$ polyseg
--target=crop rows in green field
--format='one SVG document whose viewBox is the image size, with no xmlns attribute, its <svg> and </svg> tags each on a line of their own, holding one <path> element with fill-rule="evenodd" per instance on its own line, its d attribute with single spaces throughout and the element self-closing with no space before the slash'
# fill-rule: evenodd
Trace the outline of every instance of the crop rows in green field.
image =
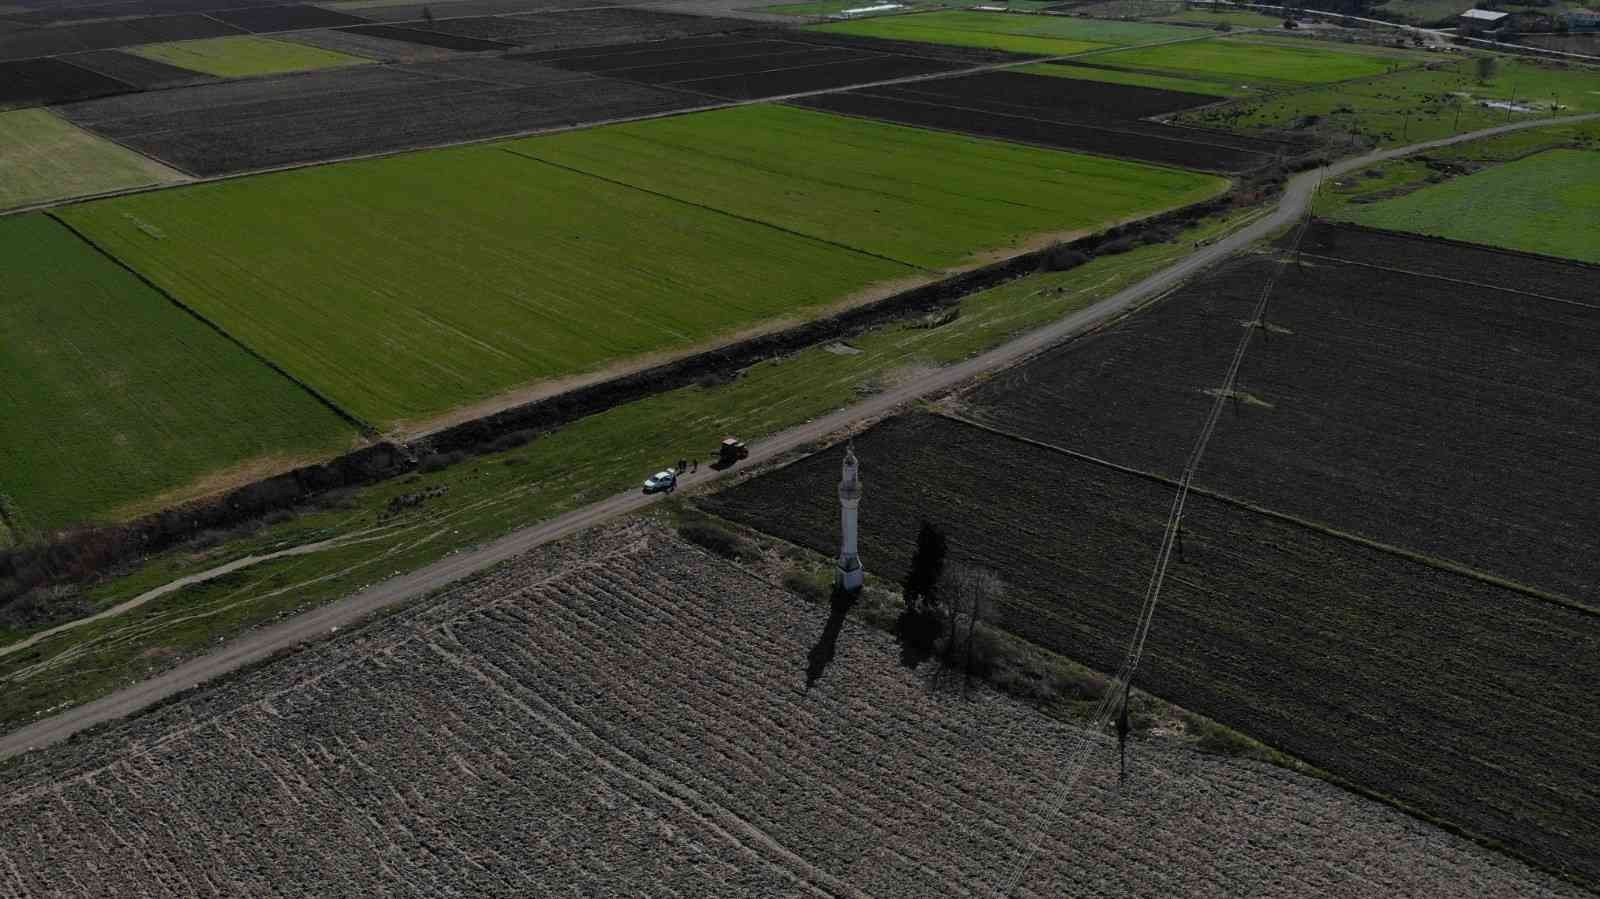
<svg viewBox="0 0 1600 899">
<path fill-rule="evenodd" d="M 372 60 L 320 48 L 262 37 L 240 35 L 205 39 L 149 44 L 132 48 L 129 52 L 171 65 L 219 77 L 235 78 L 367 64 Z"/>
<path fill-rule="evenodd" d="M 811 26 L 817 30 L 871 37 L 961 46 L 989 48 L 1013 52 L 1055 56 L 1128 45 L 1203 36 L 1203 32 L 1182 27 L 1027 14 L 948 11 L 909 15 L 901 15 Z"/>
<path fill-rule="evenodd" d="M 178 172 L 64 121 L 48 110 L 40 108 L 0 112 L 0 210 L 78 196 L 179 181 L 185 177 Z"/>
<path fill-rule="evenodd" d="M 778 317 L 814 314 L 872 285 L 918 277 L 1040 234 L 1094 228 L 1213 195 L 1227 185 L 1215 177 L 777 107 L 747 108 L 292 172 L 86 204 L 62 212 L 68 221 L 202 315 L 368 423 L 383 426 L 420 421 L 520 386 L 592 370 L 650 353 L 683 350 Z"/>
<path fill-rule="evenodd" d="M 1227 185 L 1223 179 L 1174 169 L 992 141 L 781 106 L 755 106 L 529 139 L 507 145 L 515 152 L 822 239 L 832 240 L 924 269 L 947 269 L 974 261 L 975 253 L 1021 244 L 1037 234 L 1099 227 L 1135 214 L 1193 202 L 1218 193 Z"/>
<path fill-rule="evenodd" d="M 69 523 L 96 518 L 234 466 L 268 456 L 283 459 L 334 452 L 354 440 L 355 430 L 306 392 L 144 284 L 49 217 L 32 215 L 0 219 L 0 269 L 4 269 L 5 289 L 0 292 L 0 371 L 7 372 L 0 394 L 0 493 L 26 535 L 37 535 Z"/>
<path fill-rule="evenodd" d="M 1406 231 L 1600 263 L 1600 242 L 1595 233 L 1600 219 L 1600 151 L 1552 150 L 1422 189 L 1394 199 L 1343 207 L 1343 219 L 1378 228 Z"/>
</svg>

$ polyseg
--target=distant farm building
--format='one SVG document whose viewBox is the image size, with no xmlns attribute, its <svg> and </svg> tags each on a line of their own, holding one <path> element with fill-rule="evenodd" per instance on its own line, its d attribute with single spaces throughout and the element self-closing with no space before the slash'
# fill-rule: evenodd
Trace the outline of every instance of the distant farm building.
<svg viewBox="0 0 1600 899">
<path fill-rule="evenodd" d="M 1600 30 L 1600 10 L 1570 10 L 1564 14 L 1564 19 L 1569 29 L 1573 31 L 1595 31 Z"/>
<path fill-rule="evenodd" d="M 1509 13 L 1473 8 L 1458 15 L 1458 34 L 1465 35 L 1499 33 L 1512 24 L 1512 18 Z"/>
</svg>

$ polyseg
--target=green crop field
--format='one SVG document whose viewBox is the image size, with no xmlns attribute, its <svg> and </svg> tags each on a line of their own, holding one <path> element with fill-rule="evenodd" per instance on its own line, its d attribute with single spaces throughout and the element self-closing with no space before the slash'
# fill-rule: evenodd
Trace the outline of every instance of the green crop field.
<svg viewBox="0 0 1600 899">
<path fill-rule="evenodd" d="M 183 175 L 167 167 L 70 124 L 44 109 L 26 109 L 0 113 L 0 184 L 0 209 L 10 208 L 123 189 L 186 180 Z"/>
<path fill-rule="evenodd" d="M 190 70 L 220 77 L 246 77 L 371 63 L 371 60 L 319 48 L 261 37 L 231 36 L 218 38 L 151 44 L 130 48 L 128 52 Z"/>
<path fill-rule="evenodd" d="M 1151 74 L 1143 72 L 1122 70 L 1103 66 L 1067 63 L 1034 63 L 1012 70 L 1026 73 L 1080 80 L 1115 83 L 1223 97 L 1243 96 L 1252 92 L 1250 88 L 1225 78 L 1209 79 Z"/>
<path fill-rule="evenodd" d="M 914 268 L 527 159 L 493 146 L 403 155 L 73 206 L 62 214 L 113 252 L 214 322 L 361 418 L 380 426 L 421 419 L 537 381 L 575 374 L 647 352 L 682 349 L 771 318 L 834 304 L 869 284 L 915 275 Z"/>
<path fill-rule="evenodd" d="M 62 212 L 74 225 L 211 320 L 363 420 L 378 426 L 415 423 L 528 384 L 590 371 L 646 353 L 685 350 L 778 317 L 815 314 L 875 284 L 913 279 L 1044 233 L 1088 229 L 1196 200 L 1226 189 L 1222 178 L 777 107 L 749 108 L 277 174 L 85 204 Z"/>
<path fill-rule="evenodd" d="M 810 26 L 814 29 L 872 37 L 994 49 L 1054 56 L 1136 44 L 1196 37 L 1201 33 L 1189 28 L 1052 16 L 964 11 L 947 11 L 910 15 L 902 15 Z"/>
<path fill-rule="evenodd" d="M 1600 222 L 1600 151 L 1552 150 L 1422 189 L 1394 199 L 1344 207 L 1344 219 L 1379 228 L 1408 231 L 1600 263 L 1600 241 L 1596 237 L 1596 224 Z"/>
<path fill-rule="evenodd" d="M 104 517 L 240 465 L 274 457 L 282 461 L 339 450 L 355 439 L 355 431 L 309 394 L 179 308 L 45 215 L 28 215 L 0 219 L 0 263 L 6 288 L 0 292 L 0 370 L 8 373 L 0 402 L 0 489 L 28 532 L 38 534 L 73 522 Z"/>
<path fill-rule="evenodd" d="M 1456 59 L 1425 69 L 1407 69 L 1386 76 L 1259 99 L 1248 99 L 1175 117 L 1177 121 L 1250 133 L 1290 129 L 1331 138 L 1353 133 L 1379 145 L 1407 144 L 1532 118 L 1600 112 L 1600 69 L 1499 56 L 1494 74 L 1486 80 L 1478 79 L 1475 59 Z"/>
<path fill-rule="evenodd" d="M 754 106 L 521 140 L 509 145 L 515 152 L 855 248 L 925 269 L 945 269 L 972 262 L 983 252 L 1020 245 L 1040 234 L 1090 229 L 1206 198 L 1226 188 L 1224 179 L 1177 170 L 843 117 L 783 106 Z"/>
<path fill-rule="evenodd" d="M 1417 62 L 1409 56 L 1338 47 L 1301 40 L 1268 39 L 1243 36 L 1116 51 L 1095 56 L 1094 63 L 1151 73 L 1210 80 L 1225 78 L 1253 86 L 1292 85 L 1331 82 L 1382 74 L 1400 66 Z"/>
</svg>

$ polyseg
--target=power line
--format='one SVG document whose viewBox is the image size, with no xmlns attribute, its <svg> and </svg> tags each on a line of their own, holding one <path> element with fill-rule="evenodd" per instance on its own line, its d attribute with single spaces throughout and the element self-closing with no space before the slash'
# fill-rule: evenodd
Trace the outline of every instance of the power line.
<svg viewBox="0 0 1600 899">
<path fill-rule="evenodd" d="M 1083 772 L 1090 752 L 1111 719 L 1118 695 L 1126 695 L 1139 664 L 1165 579 L 1174 546 L 1180 538 L 1182 519 L 1193 478 L 1219 422 L 1223 408 L 1236 389 L 1238 374 L 1255 329 L 1267 327 L 1264 315 L 1279 277 L 1291 258 L 1295 258 L 1310 222 L 1312 206 L 1321 184 L 1320 175 L 1304 218 L 1296 234 L 1291 250 L 1271 271 L 1234 353 L 1221 387 L 1216 393 L 1208 415 L 1187 459 L 1169 513 L 1156 561 L 1149 579 L 1134 631 L 1117 674 L 1107 687 L 1080 741 L 1073 747 L 1046 814 L 1036 817 L 1026 830 L 1027 842 L 1022 855 L 1002 885 L 1000 895 L 1007 898 L 1015 892 L 1022 876 L 1039 849 L 1034 834 L 1038 832 L 1040 820 L 1053 821 L 1059 813 L 1066 797 Z"/>
</svg>

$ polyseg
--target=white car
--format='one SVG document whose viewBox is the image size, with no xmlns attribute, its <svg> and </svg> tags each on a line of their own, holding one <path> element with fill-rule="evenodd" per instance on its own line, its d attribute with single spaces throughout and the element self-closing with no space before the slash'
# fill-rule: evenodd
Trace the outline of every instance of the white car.
<svg viewBox="0 0 1600 899">
<path fill-rule="evenodd" d="M 643 489 L 646 494 L 664 491 L 670 491 L 674 489 L 676 483 L 677 471 L 672 467 L 658 472 L 643 482 Z"/>
</svg>

